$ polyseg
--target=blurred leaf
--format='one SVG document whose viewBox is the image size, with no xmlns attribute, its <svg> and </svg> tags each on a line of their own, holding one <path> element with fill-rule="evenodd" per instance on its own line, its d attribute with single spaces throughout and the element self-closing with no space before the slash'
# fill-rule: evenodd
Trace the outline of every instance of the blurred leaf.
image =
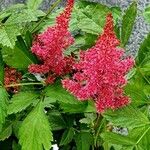
<svg viewBox="0 0 150 150">
<path fill-rule="evenodd" d="M 0 51 L 0 85 L 2 85 L 4 81 L 4 64 L 1 52 L 1 48 Z"/>
<path fill-rule="evenodd" d="M 21 146 L 17 143 L 14 141 L 13 140 L 12 146 L 12 150 L 21 150 Z"/>
<path fill-rule="evenodd" d="M 123 47 L 126 45 L 129 39 L 132 32 L 132 31 L 136 17 L 137 13 L 137 3 L 135 2 L 133 2 L 126 11 L 124 16 L 123 17 L 122 23 L 121 36 L 121 43 Z"/>
<path fill-rule="evenodd" d="M 145 150 L 149 149 L 150 141 L 150 136 L 149 138 L 150 130 L 150 125 L 146 125 L 146 126 L 133 129 L 129 134 L 128 136 L 118 135 L 120 134 L 109 132 L 105 132 L 101 134 L 101 137 L 104 139 L 102 140 L 109 142 L 107 143 L 116 144 L 121 146 L 123 147 L 119 150 Z"/>
<path fill-rule="evenodd" d="M 45 150 L 49 150 L 51 147 L 51 142 L 53 139 L 51 129 L 47 118 L 44 112 L 43 105 L 41 101 L 28 115 L 23 122 L 19 131 L 19 142 L 22 147 L 22 150 L 41 150 L 44 148 Z"/>
<path fill-rule="evenodd" d="M 90 112 L 96 112 L 96 109 L 94 104 L 90 101 L 86 101 L 84 102 L 78 101 L 78 102 L 73 104 L 71 103 L 62 102 L 61 101 L 60 106 L 63 110 L 63 112 L 74 113 Z"/>
<path fill-rule="evenodd" d="M 105 132 L 101 134 L 101 137 L 105 140 L 103 141 L 108 141 L 106 142 L 119 145 L 123 145 L 128 147 L 128 146 L 132 146 L 133 149 L 134 146 L 131 145 L 134 145 L 135 143 L 134 139 L 132 139 L 126 136 L 117 134 L 118 133 L 109 132 Z"/>
<path fill-rule="evenodd" d="M 0 140 L 3 141 L 7 139 L 12 133 L 12 124 L 9 124 L 11 125 L 4 126 L 1 132 L 0 133 Z"/>
<path fill-rule="evenodd" d="M 19 92 L 19 93 L 14 95 L 11 100 L 11 102 L 8 106 L 8 114 L 18 113 L 19 112 L 25 109 L 30 105 L 36 100 L 38 101 L 38 99 L 36 99 L 40 96 L 39 95 L 33 92 Z"/>
<path fill-rule="evenodd" d="M 49 112 L 48 117 L 52 130 L 56 131 L 54 130 L 60 130 L 66 128 L 67 124 L 66 126 L 66 123 L 63 118 L 60 112 L 58 111 L 52 111 L 54 112 Z"/>
<path fill-rule="evenodd" d="M 58 81 L 53 84 L 48 86 L 45 90 L 45 94 L 49 99 L 49 101 L 54 102 L 58 101 L 60 103 L 60 107 L 62 108 L 64 112 L 74 113 L 87 112 L 96 112 L 95 106 L 93 102 L 91 101 L 80 101 L 78 100 L 72 95 L 63 88 L 59 81 Z"/>
<path fill-rule="evenodd" d="M 141 45 L 139 49 L 138 54 L 136 58 L 136 65 L 140 67 L 141 68 L 145 66 L 143 65 L 148 65 L 149 67 L 150 63 L 150 34 L 148 34 L 148 35 L 145 39 Z"/>
<path fill-rule="evenodd" d="M 72 128 L 70 128 L 66 130 L 65 130 L 63 134 L 60 142 L 60 146 L 65 145 L 66 145 L 71 142 L 73 138 L 75 133 L 74 128 L 70 127 Z"/>
<path fill-rule="evenodd" d="M 129 106 L 113 111 L 106 111 L 108 112 L 104 113 L 104 117 L 115 125 L 123 127 L 128 127 L 126 128 L 132 129 L 136 127 L 139 127 L 144 126 L 150 123 L 149 119 L 141 112 L 137 109 L 136 109 L 131 106 Z"/>
<path fill-rule="evenodd" d="M 77 148 L 77 150 L 90 150 L 90 146 L 92 145 L 93 141 L 92 135 L 88 132 L 82 131 L 76 135 L 75 140 Z"/>
<path fill-rule="evenodd" d="M 7 111 L 8 99 L 8 95 L 6 91 L 3 87 L 0 87 L 0 132 L 1 132 L 3 124 L 5 123 L 5 119 L 7 115 Z"/>
<path fill-rule="evenodd" d="M 131 78 L 131 79 L 128 83 L 125 88 L 125 92 L 131 99 L 132 104 L 137 107 L 139 106 L 148 105 L 150 104 L 150 98 L 149 98 L 147 93 L 145 93 L 149 91 L 147 91 L 149 86 L 150 89 L 150 87 L 148 84 L 148 88 L 143 78 L 138 74 L 135 75 L 135 76 Z"/>
<path fill-rule="evenodd" d="M 145 10 L 143 14 L 145 19 L 149 24 L 150 22 L 150 6 L 148 6 Z"/>
<path fill-rule="evenodd" d="M 27 0 L 27 7 L 30 9 L 35 10 L 39 8 L 41 3 L 42 3 L 43 0 Z"/>
</svg>

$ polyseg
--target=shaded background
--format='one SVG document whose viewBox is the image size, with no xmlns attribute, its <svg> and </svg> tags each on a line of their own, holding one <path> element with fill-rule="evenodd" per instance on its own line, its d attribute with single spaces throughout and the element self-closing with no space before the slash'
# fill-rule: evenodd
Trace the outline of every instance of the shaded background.
<svg viewBox="0 0 150 150">
<path fill-rule="evenodd" d="M 138 4 L 138 14 L 134 28 L 128 44 L 126 48 L 131 54 L 135 55 L 137 50 L 138 49 L 140 44 L 144 39 L 144 38 L 150 31 L 150 25 L 149 25 L 145 22 L 143 17 L 142 14 L 145 8 L 149 5 L 150 5 L 150 0 L 137 0 Z M 122 8 L 124 10 L 128 7 L 133 0 L 90 0 L 88 1 L 97 2 L 108 5 L 109 6 L 118 6 Z M 0 10 L 2 10 L 9 6 L 13 4 L 20 3 L 25 3 L 26 0 L 0 0 Z M 43 2 L 41 8 L 41 9 L 45 10 L 49 8 L 50 6 L 55 0 L 43 0 Z M 66 0 L 62 0 L 61 6 L 62 5 L 64 5 Z"/>
</svg>

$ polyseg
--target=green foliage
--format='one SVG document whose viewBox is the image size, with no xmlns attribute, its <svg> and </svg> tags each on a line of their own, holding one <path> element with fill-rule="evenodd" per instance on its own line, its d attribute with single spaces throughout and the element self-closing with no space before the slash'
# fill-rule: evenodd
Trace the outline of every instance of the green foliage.
<svg viewBox="0 0 150 150">
<path fill-rule="evenodd" d="M 4 63 L 2 58 L 1 49 L 0 52 L 0 85 L 2 85 L 4 80 Z"/>
<path fill-rule="evenodd" d="M 90 148 L 93 142 L 93 140 L 92 135 L 88 132 L 90 131 L 84 132 L 86 131 L 81 131 L 81 132 L 77 134 L 75 138 L 77 149 L 78 150 L 90 150 Z"/>
<path fill-rule="evenodd" d="M 31 54 L 24 43 L 23 41 L 23 44 L 20 40 L 20 42 L 17 42 L 15 47 L 12 49 L 7 47 L 3 47 L 2 52 L 4 62 L 8 65 L 14 68 L 22 69 L 26 69 L 31 63 L 35 62 L 35 59 Z"/>
<path fill-rule="evenodd" d="M 132 30 L 132 29 L 134 25 L 135 20 L 137 13 L 137 3 L 135 2 L 134 1 L 126 11 L 123 17 L 122 23 L 121 34 L 121 43 L 123 47 L 126 45 L 130 37 Z"/>
<path fill-rule="evenodd" d="M 125 107 L 121 109 L 119 109 L 113 112 L 113 111 L 106 112 L 104 115 L 105 118 L 111 122 L 118 126 L 130 128 L 131 129 L 137 127 L 145 126 L 145 125 L 150 123 L 149 119 L 141 112 L 137 109 L 132 108 L 134 107 L 129 106 L 127 107 Z"/>
<path fill-rule="evenodd" d="M 144 17 L 147 22 L 150 23 L 150 6 L 148 6 L 145 10 L 143 14 Z"/>
<path fill-rule="evenodd" d="M 59 111 L 51 111 L 53 112 L 49 112 L 48 117 L 50 124 L 50 125 L 52 129 L 52 130 L 56 131 L 57 130 L 61 130 L 66 128 L 67 126 L 67 125 L 63 117 Z"/>
<path fill-rule="evenodd" d="M 34 10 L 38 9 L 43 0 L 28 0 L 27 3 L 27 7 L 30 9 Z"/>
<path fill-rule="evenodd" d="M 2 129 L 2 131 L 0 133 L 0 141 L 3 141 L 7 139 L 8 137 L 9 139 L 9 137 L 12 133 L 12 124 L 8 124 L 10 125 L 5 125 Z"/>
<path fill-rule="evenodd" d="M 35 108 L 30 112 L 23 122 L 19 131 L 19 143 L 21 144 L 22 148 L 22 150 L 41 150 L 44 148 L 45 150 L 49 150 L 51 147 L 51 142 L 53 139 L 50 126 L 47 118 L 43 108 L 42 102 L 39 102 Z"/>
<path fill-rule="evenodd" d="M 2 21 L 7 17 L 8 17 L 6 21 L 5 22 L 0 22 L 0 44 L 2 44 L 2 46 L 6 46 L 11 48 L 13 49 L 17 40 L 17 36 L 20 35 L 21 35 L 23 29 L 26 24 L 32 22 L 32 21 L 36 21 L 39 19 L 37 18 L 46 14 L 39 10 L 29 9 L 28 9 L 23 5 L 16 5 L 16 6 L 9 8 L 9 9 L 2 12 L 1 11 L 1 15 Z"/>
<path fill-rule="evenodd" d="M 95 112 L 95 108 L 92 102 L 83 102 L 79 101 L 72 95 L 64 89 L 59 81 L 56 82 L 56 83 L 49 86 L 45 89 L 45 95 L 49 97 L 48 98 L 50 103 L 58 101 L 60 104 L 60 105 L 64 112 L 74 113 L 83 112 Z"/>
<path fill-rule="evenodd" d="M 8 99 L 8 95 L 6 91 L 3 87 L 0 87 L 0 132 L 2 129 L 2 127 L 5 122 L 6 117 L 7 115 L 7 111 Z"/>
<path fill-rule="evenodd" d="M 145 149 L 145 150 L 149 149 L 149 140 L 150 126 L 144 126 L 146 127 L 138 128 L 137 128 L 131 131 L 128 136 L 121 135 L 114 133 L 106 132 L 101 135 L 103 139 L 110 143 L 116 144 L 121 146 L 122 147 L 121 150 L 125 150 L 123 149 L 130 150 L 140 150 Z"/>
<path fill-rule="evenodd" d="M 29 106 L 36 101 L 38 102 L 38 99 L 39 95 L 33 92 L 21 92 L 13 96 L 13 98 L 12 98 L 10 103 L 8 107 L 8 114 L 9 114 L 17 113 L 25 109 Z"/>
<path fill-rule="evenodd" d="M 72 128 L 70 128 L 66 130 L 65 131 L 62 136 L 60 143 L 60 146 L 65 145 L 71 142 L 74 136 L 75 130 L 74 132 L 74 128 L 70 127 Z"/>
<path fill-rule="evenodd" d="M 20 33 L 18 27 L 19 26 L 13 25 L 7 25 L 9 26 L 5 25 L 1 25 L 0 28 L 0 34 L 1 32 L 0 37 L 0 44 L 4 45 L 2 46 L 7 46 L 13 48 L 15 45 L 16 40 L 18 40 L 16 38 L 19 34 L 20 36 Z"/>
</svg>

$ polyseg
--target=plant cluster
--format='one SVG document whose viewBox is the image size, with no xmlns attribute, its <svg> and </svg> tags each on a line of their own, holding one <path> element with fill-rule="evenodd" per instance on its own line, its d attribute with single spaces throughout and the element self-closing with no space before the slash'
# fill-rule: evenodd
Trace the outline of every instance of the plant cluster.
<svg viewBox="0 0 150 150">
<path fill-rule="evenodd" d="M 0 12 L 0 149 L 5 150 L 51 150 L 53 144 L 57 144 L 60 150 L 97 150 L 101 149 L 108 150 L 150 150 L 150 57 L 150 35 L 148 35 L 142 43 L 135 57 L 131 56 L 126 56 L 126 46 L 130 37 L 138 11 L 136 2 L 134 2 L 123 12 L 119 7 L 108 7 L 101 4 L 90 2 L 83 0 L 67 0 L 65 8 L 54 10 L 62 0 L 57 0 L 46 13 L 38 9 L 43 0 L 29 0 L 24 4 L 16 4 Z M 145 20 L 150 21 L 149 8 L 147 8 L 144 13 Z"/>
</svg>

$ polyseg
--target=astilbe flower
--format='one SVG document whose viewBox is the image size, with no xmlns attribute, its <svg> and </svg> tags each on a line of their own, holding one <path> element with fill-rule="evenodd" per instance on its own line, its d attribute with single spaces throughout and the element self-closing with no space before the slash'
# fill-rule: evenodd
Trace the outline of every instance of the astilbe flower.
<svg viewBox="0 0 150 150">
<path fill-rule="evenodd" d="M 63 75 L 64 74 L 70 72 L 71 69 L 73 69 L 69 66 L 72 66 L 74 62 L 74 60 L 71 56 L 66 57 L 63 55 L 63 51 L 71 45 L 74 41 L 74 39 L 68 29 L 69 29 L 69 23 L 74 3 L 74 0 L 68 0 L 67 3 L 67 5 L 63 12 L 56 18 L 56 23 L 54 26 L 50 27 L 49 26 L 45 32 L 38 35 L 33 43 L 33 45 L 31 49 L 34 54 L 38 57 L 41 62 L 41 64 L 33 64 L 29 66 L 29 72 L 33 73 L 48 74 L 47 83 L 51 83 L 55 80 L 55 76 Z"/>
<path fill-rule="evenodd" d="M 94 99 L 96 105 L 97 111 L 101 113 L 110 108 L 113 109 L 121 107 L 128 104 L 130 100 L 129 101 L 129 97 L 125 96 L 124 93 L 123 88 L 127 82 L 125 78 L 125 74 L 131 69 L 134 64 L 134 60 L 130 57 L 126 58 L 123 59 L 123 55 L 124 53 L 123 49 L 119 48 L 118 47 L 120 43 L 115 34 L 113 30 L 114 28 L 113 22 L 113 18 L 111 14 L 108 14 L 106 21 L 106 22 L 103 33 L 98 39 L 96 42 L 95 46 L 94 46 L 86 51 L 82 51 L 80 54 L 80 58 L 79 62 L 74 65 L 74 70 L 75 68 L 76 72 L 73 76 L 72 79 L 66 79 L 62 80 L 63 87 L 65 88 L 73 94 L 80 100 Z"/>
<path fill-rule="evenodd" d="M 13 84 L 17 84 L 21 81 L 22 77 L 22 74 L 15 69 L 14 68 L 6 67 L 5 66 L 4 73 L 4 84 L 6 87 L 6 90 L 9 92 L 13 93 L 17 93 L 19 91 L 19 87 L 18 86 L 12 87 L 7 87 L 9 85 Z"/>
</svg>

